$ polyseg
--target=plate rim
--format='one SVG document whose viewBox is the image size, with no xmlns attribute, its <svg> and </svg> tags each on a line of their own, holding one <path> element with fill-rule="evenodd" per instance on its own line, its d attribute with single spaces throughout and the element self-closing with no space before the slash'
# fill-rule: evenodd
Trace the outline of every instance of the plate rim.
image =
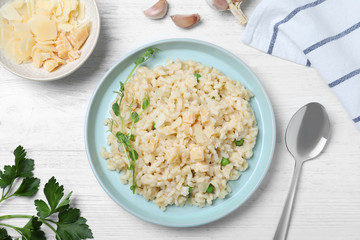
<svg viewBox="0 0 360 240">
<path fill-rule="evenodd" d="M 85 147 L 88 160 L 93 173 L 101 187 L 111 199 L 125 210 L 140 219 L 147 222 L 167 227 L 183 228 L 190 227 L 195 227 L 211 223 L 220 219 L 228 215 L 237 209 L 247 201 L 254 193 L 257 190 L 267 174 L 274 156 L 276 141 L 276 121 L 272 105 L 267 93 L 258 77 L 253 72 L 240 58 L 231 52 L 219 46 L 209 42 L 191 38 L 168 38 L 160 40 L 148 42 L 128 52 L 124 55 L 115 63 L 111 67 L 104 75 L 96 87 L 89 101 L 85 117 L 84 133 Z M 91 159 L 92 159 L 89 149 L 88 133 L 89 127 L 89 115 L 96 96 L 101 86 L 114 69 L 120 65 L 125 60 L 132 55 L 139 51 L 152 46 L 165 43 L 173 43 L 176 42 L 182 42 L 199 44 L 214 48 L 236 59 L 243 64 L 243 65 L 248 71 L 258 82 L 267 104 L 268 105 L 271 118 L 271 132 L 273 133 L 272 138 L 271 150 L 267 164 L 254 186 L 246 195 L 245 197 L 230 209 L 221 214 L 219 214 L 214 217 L 191 224 L 181 224 L 181 225 L 147 218 L 127 207 L 112 194 L 102 181 Z"/>
<path fill-rule="evenodd" d="M 96 30 L 95 42 L 94 43 L 91 47 L 84 59 L 74 68 L 69 71 L 64 73 L 61 75 L 54 77 L 47 77 L 39 79 L 39 78 L 24 75 L 16 71 L 15 71 L 8 67 L 0 61 L 0 66 L 1 66 L 9 72 L 19 77 L 30 80 L 35 81 L 44 82 L 48 82 L 58 80 L 66 77 L 70 75 L 79 69 L 80 69 L 83 64 L 85 64 L 92 54 L 98 42 L 100 33 L 101 25 L 101 20 L 99 10 L 97 4 L 95 0 L 88 0 L 91 1 L 94 6 L 96 10 L 96 20 L 98 23 L 98 27 Z"/>
</svg>

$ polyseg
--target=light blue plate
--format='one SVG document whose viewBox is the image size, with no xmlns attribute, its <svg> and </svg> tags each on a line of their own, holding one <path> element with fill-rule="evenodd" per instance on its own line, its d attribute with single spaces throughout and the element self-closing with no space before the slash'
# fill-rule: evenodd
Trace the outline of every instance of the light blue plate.
<svg viewBox="0 0 360 240">
<path fill-rule="evenodd" d="M 275 143 L 275 121 L 271 104 L 259 80 L 243 62 L 231 53 L 217 46 L 206 42 L 190 39 L 168 39 L 147 44 L 131 52 L 120 59 L 106 74 L 96 89 L 90 103 L 86 117 L 85 128 L 85 140 L 87 153 L 91 167 L 97 179 L 103 188 L 112 199 L 125 209 L 134 215 L 146 221 L 162 225 L 176 227 L 187 227 L 205 224 L 220 219 L 240 206 L 251 196 L 260 184 L 268 169 L 273 155 Z M 152 202 L 147 202 L 141 195 L 133 195 L 128 185 L 123 185 L 119 179 L 119 173 L 107 170 L 106 162 L 100 155 L 100 146 L 107 146 L 106 138 L 108 134 L 103 122 L 109 115 L 111 104 L 116 95 L 112 92 L 119 89 L 119 82 L 124 80 L 131 70 L 134 59 L 142 54 L 147 48 L 152 46 L 163 50 L 145 64 L 151 68 L 160 65 L 164 65 L 167 59 L 195 60 L 205 65 L 215 67 L 231 78 L 240 82 L 253 92 L 254 96 L 250 102 L 257 120 L 259 131 L 253 157 L 248 161 L 249 167 L 238 180 L 229 182 L 232 192 L 223 200 L 217 199 L 214 203 L 203 208 L 192 206 L 177 207 L 171 206 L 164 212 Z"/>
</svg>

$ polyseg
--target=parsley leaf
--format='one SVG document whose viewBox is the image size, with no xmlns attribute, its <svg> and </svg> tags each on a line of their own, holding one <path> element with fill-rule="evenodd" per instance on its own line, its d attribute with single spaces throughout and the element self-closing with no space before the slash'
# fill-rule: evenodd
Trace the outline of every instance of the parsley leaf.
<svg viewBox="0 0 360 240">
<path fill-rule="evenodd" d="M 44 193 L 50 207 L 52 213 L 56 212 L 58 210 L 56 209 L 60 201 L 64 195 L 64 188 L 61 184 L 61 187 L 54 177 L 52 177 L 45 185 L 44 189 Z"/>
<path fill-rule="evenodd" d="M 26 151 L 22 146 L 18 146 L 13 152 L 15 159 L 15 164 L 10 166 L 10 165 L 5 166 L 3 171 L 0 170 L 0 186 L 3 190 L 0 200 L 1 202 L 13 196 L 31 196 L 35 194 L 38 190 L 40 182 L 38 178 L 32 178 L 33 174 L 34 166 L 34 160 L 26 158 Z M 12 188 L 14 182 L 19 178 L 24 178 L 18 189 L 13 193 Z"/>
<path fill-rule="evenodd" d="M 24 158 L 26 159 L 21 160 L 18 165 L 16 165 L 17 170 L 16 173 L 16 177 L 31 177 L 33 176 L 34 164 L 34 160 Z"/>
<path fill-rule="evenodd" d="M 10 185 L 14 181 L 16 174 L 16 166 L 12 165 L 14 166 L 5 165 L 7 166 L 4 166 L 4 170 L 3 173 L 0 169 L 0 187 L 4 189 L 5 188 Z"/>
<path fill-rule="evenodd" d="M 76 221 L 72 223 L 60 222 L 57 225 L 57 232 L 61 238 L 61 240 L 79 240 L 89 238 L 93 238 L 92 232 L 89 227 L 86 223 L 86 219 L 82 217 L 79 217 Z M 74 212 L 70 213 L 74 215 Z M 67 218 L 65 219 L 70 219 L 71 218 Z"/>
<path fill-rule="evenodd" d="M 51 214 L 51 211 L 49 207 L 46 203 L 45 201 L 41 200 L 35 200 L 34 203 L 36 207 L 37 212 L 37 216 L 38 216 L 42 219 L 46 218 L 47 217 Z"/>
<path fill-rule="evenodd" d="M 33 176 L 34 164 L 34 160 L 25 158 L 26 157 L 26 153 L 25 149 L 21 146 L 18 146 L 14 151 L 15 161 L 16 173 L 16 177 L 31 177 Z"/>
<path fill-rule="evenodd" d="M 58 206 L 56 210 L 58 211 L 56 212 L 61 212 L 69 208 L 70 200 L 70 198 L 72 194 L 72 192 L 70 192 L 63 200 Z"/>
<path fill-rule="evenodd" d="M 40 228 L 42 224 L 43 223 L 39 221 L 37 217 L 31 217 L 29 221 L 24 227 L 19 229 L 21 231 L 23 238 L 24 239 L 28 239 L 33 240 L 31 239 L 42 240 L 46 240 L 45 234 Z"/>
<path fill-rule="evenodd" d="M 62 200 L 62 199 L 64 195 L 64 189 L 63 185 L 59 185 L 59 184 L 53 176 L 45 185 L 44 189 L 44 193 L 46 198 L 48 202 L 48 204 L 46 203 L 42 200 L 35 200 L 36 209 L 38 210 L 38 216 L 43 219 L 52 214 L 57 212 L 61 212 L 64 211 L 69 208 L 70 200 L 70 196 L 72 195 L 72 191 Z"/>
<path fill-rule="evenodd" d="M 22 182 L 18 189 L 17 189 L 13 195 L 18 196 L 32 196 L 37 193 L 40 183 L 40 179 L 33 177 L 29 178 L 25 178 Z"/>
<path fill-rule="evenodd" d="M 12 237 L 9 235 L 8 234 L 6 230 L 7 229 L 1 228 L 0 229 L 0 240 L 12 240 Z"/>
<path fill-rule="evenodd" d="M 60 212 L 58 216 L 60 225 L 61 224 L 68 224 L 76 222 L 80 217 L 80 210 L 75 208 L 68 208 L 70 209 Z"/>
<path fill-rule="evenodd" d="M 26 155 L 26 152 L 24 148 L 20 145 L 13 151 L 13 153 L 15 157 L 15 165 L 19 165 L 19 162 L 24 159 L 25 159 Z"/>
</svg>

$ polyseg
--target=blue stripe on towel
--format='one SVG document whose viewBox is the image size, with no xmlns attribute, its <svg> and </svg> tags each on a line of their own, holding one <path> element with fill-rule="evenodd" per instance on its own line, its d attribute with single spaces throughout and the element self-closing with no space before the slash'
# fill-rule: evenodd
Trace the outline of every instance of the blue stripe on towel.
<svg viewBox="0 0 360 240">
<path fill-rule="evenodd" d="M 311 62 L 308 60 L 307 59 L 306 66 L 310 67 L 311 66 Z"/>
<path fill-rule="evenodd" d="M 360 116 L 356 117 L 358 118 L 353 119 L 354 123 L 360 122 Z"/>
<path fill-rule="evenodd" d="M 328 43 L 341 38 L 349 34 L 360 27 L 360 22 L 358 22 L 358 23 L 354 25 L 342 32 L 338 34 L 327 38 L 319 42 L 318 42 L 304 50 L 304 54 L 307 54 L 316 49 Z"/>
<path fill-rule="evenodd" d="M 327 0 L 318 0 L 313 2 L 312 2 L 297 8 L 294 10 L 282 20 L 274 25 L 274 29 L 273 33 L 268 50 L 268 54 L 272 54 L 273 50 L 276 40 L 278 32 L 279 26 L 284 23 L 288 22 L 290 20 L 298 13 L 308 8 L 314 7 Z"/>
<path fill-rule="evenodd" d="M 343 82 L 359 74 L 360 74 L 360 69 L 357 69 L 340 78 L 334 81 L 329 84 L 328 84 L 330 88 L 334 87 Z"/>
</svg>

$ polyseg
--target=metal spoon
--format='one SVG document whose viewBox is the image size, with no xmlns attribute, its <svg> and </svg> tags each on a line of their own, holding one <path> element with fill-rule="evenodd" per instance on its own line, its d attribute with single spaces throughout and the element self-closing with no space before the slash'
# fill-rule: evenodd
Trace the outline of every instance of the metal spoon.
<svg viewBox="0 0 360 240">
<path fill-rule="evenodd" d="M 283 210 L 278 226 L 273 239 L 276 240 L 282 240 L 286 239 L 287 234 L 297 185 L 301 170 L 302 164 L 306 161 L 317 157 L 321 152 L 327 143 L 330 133 L 330 122 L 325 108 L 319 103 L 312 102 L 304 106 L 296 112 L 290 121 L 286 131 L 285 140 L 288 151 L 291 153 L 295 160 L 295 168 L 287 198 Z"/>
</svg>

